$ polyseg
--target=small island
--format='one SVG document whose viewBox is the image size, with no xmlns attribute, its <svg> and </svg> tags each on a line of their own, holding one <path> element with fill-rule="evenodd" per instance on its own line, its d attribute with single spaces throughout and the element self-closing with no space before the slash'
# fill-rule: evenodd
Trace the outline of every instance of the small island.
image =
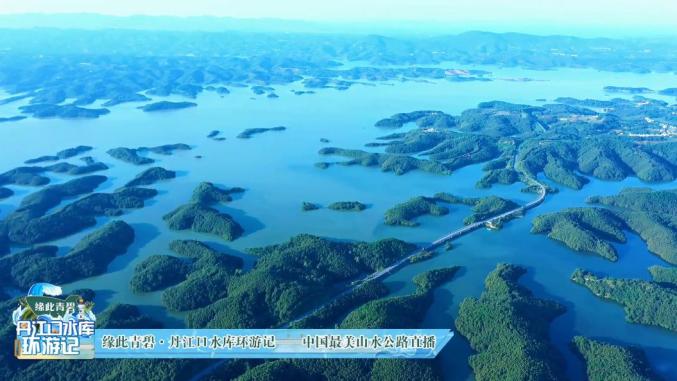
<svg viewBox="0 0 677 381">
<path fill-rule="evenodd" d="M 133 102 L 144 102 L 152 100 L 144 95 L 136 93 L 116 93 L 101 105 L 104 107 L 109 107 L 124 103 Z"/>
<path fill-rule="evenodd" d="M 441 216 L 450 213 L 447 208 L 437 205 L 436 200 L 437 199 L 421 196 L 410 199 L 403 203 L 396 205 L 385 212 L 385 224 L 390 225 L 394 225 L 410 227 L 420 226 L 418 222 L 414 221 L 415 218 L 425 215 Z"/>
<path fill-rule="evenodd" d="M 125 162 L 136 165 L 144 165 L 154 163 L 156 160 L 140 155 L 140 153 L 149 152 L 162 155 L 172 155 L 175 151 L 192 150 L 189 145 L 181 143 L 176 144 L 169 144 L 152 147 L 141 147 L 135 148 L 119 147 L 107 150 L 106 152 L 112 157 Z"/>
<path fill-rule="evenodd" d="M 0 222 L 0 224 L 8 222 L 12 220 L 25 219 L 42 216 L 46 211 L 62 202 L 63 199 L 89 193 L 102 183 L 108 179 L 104 176 L 85 176 L 80 178 L 74 179 L 61 184 L 54 185 L 43 188 L 38 191 L 25 196 L 18 208 L 8 215 L 4 221 Z"/>
<path fill-rule="evenodd" d="M 519 208 L 521 206 L 512 201 L 495 196 L 482 197 L 473 205 L 472 210 L 473 214 L 464 219 L 464 224 L 469 225 L 479 221 L 485 220 L 491 217 Z"/>
<path fill-rule="evenodd" d="M 91 175 L 78 178 L 59 184 L 48 186 L 26 196 L 22 200 L 20 206 L 7 217 L 6 221 L 35 218 L 42 216 L 48 211 L 62 203 L 66 199 L 90 193 L 103 183 L 109 179 L 105 176 L 97 175 Z"/>
<path fill-rule="evenodd" d="M 225 213 L 222 213 L 215 209 L 200 203 L 191 203 L 179 207 L 173 211 L 165 215 L 163 219 L 171 230 L 189 230 L 202 233 L 207 233 L 216 235 L 227 241 L 232 241 L 240 237 L 244 231 L 241 225 L 236 222 L 233 217 Z"/>
<path fill-rule="evenodd" d="M 244 231 L 241 225 L 235 221 L 233 217 L 225 213 L 222 213 L 210 206 L 217 202 L 226 202 L 231 200 L 229 195 L 232 191 L 219 189 L 215 187 L 210 183 L 201 183 L 194 191 L 193 197 L 190 203 L 180 206 L 173 211 L 165 215 L 163 219 L 168 225 L 171 230 L 189 230 L 197 232 L 213 234 L 218 236 L 228 241 L 234 240 L 240 237 Z M 241 192 L 241 189 L 236 188 L 236 191 Z"/>
<path fill-rule="evenodd" d="M 5 199 L 10 197 L 15 194 L 14 193 L 11 189 L 4 187 L 0 187 L 0 200 Z"/>
<path fill-rule="evenodd" d="M 532 233 L 545 234 L 550 238 L 561 242 L 573 250 L 580 252 L 593 253 L 612 261 L 616 261 L 618 257 L 616 250 L 609 241 L 622 243 L 626 241 L 624 231 L 625 223 L 609 210 L 598 208 L 573 208 L 550 214 L 540 215 L 533 220 Z"/>
<path fill-rule="evenodd" d="M 18 167 L 0 174 L 0 186 L 7 185 L 19 185 L 39 187 L 49 183 L 50 179 L 43 174 L 46 172 L 61 173 L 71 175 L 82 175 L 94 172 L 109 169 L 104 163 L 97 163 L 79 166 L 65 162 L 60 162 L 45 167 L 37 166 L 32 166 Z"/>
<path fill-rule="evenodd" d="M 617 253 L 611 242 L 626 242 L 624 230 L 633 231 L 645 241 L 650 251 L 670 263 L 677 264 L 677 228 L 662 221 L 674 220 L 677 201 L 677 190 L 653 191 L 649 189 L 629 188 L 614 196 L 598 197 L 590 197 L 587 201 L 598 206 L 593 207 L 573 208 L 536 217 L 533 221 L 532 233 L 547 234 L 550 238 L 560 241 L 573 250 L 594 253 L 613 261 L 617 260 Z"/>
<path fill-rule="evenodd" d="M 19 116 L 5 117 L 0 117 L 0 123 L 6 123 L 19 121 L 28 118 L 25 116 L 17 115 Z"/>
<path fill-rule="evenodd" d="M 67 283 L 104 273 L 110 262 L 116 257 L 124 253 L 134 240 L 134 229 L 123 221 L 113 221 L 83 238 L 68 254 L 61 256 L 57 255 L 57 246 L 40 246 L 34 249 L 30 249 L 16 255 L 0 259 L 0 271 L 8 276 L 1 281 L 5 286 L 9 285 L 25 289 L 37 282 L 47 282 L 55 284 Z"/>
<path fill-rule="evenodd" d="M 344 166 L 361 165 L 367 167 L 378 167 L 385 172 L 392 172 L 398 175 L 402 175 L 413 170 L 420 170 L 433 173 L 446 175 L 451 174 L 451 170 L 444 165 L 430 160 L 420 159 L 414 157 L 399 154 L 379 153 L 375 153 L 359 150 L 353 150 L 331 147 L 327 147 L 320 150 L 318 153 L 326 156 L 331 155 L 347 157 L 349 160 L 336 163 Z M 322 162 L 315 165 L 323 169 L 328 168 L 331 163 Z"/>
<path fill-rule="evenodd" d="M 172 155 L 176 151 L 183 151 L 192 149 L 190 145 L 182 143 L 177 143 L 173 144 L 166 144 L 158 146 L 150 147 L 139 147 L 137 150 L 142 152 L 147 151 L 157 154 L 164 155 Z"/>
<path fill-rule="evenodd" d="M 139 174 L 132 180 L 125 184 L 125 187 L 134 187 L 154 184 L 159 181 L 172 179 L 176 177 L 176 172 L 159 167 L 153 167 L 143 171 Z"/>
<path fill-rule="evenodd" d="M 655 265 L 648 268 L 654 281 L 665 284 L 671 286 L 677 286 L 677 268 L 673 267 L 664 267 Z"/>
<path fill-rule="evenodd" d="M 420 127 L 439 127 L 446 128 L 455 126 L 455 118 L 440 111 L 415 111 L 413 112 L 396 114 L 388 118 L 382 119 L 375 123 L 375 127 L 386 128 L 402 128 L 405 124 L 415 122 Z"/>
<path fill-rule="evenodd" d="M 120 147 L 116 148 L 110 149 L 106 152 L 113 158 L 132 164 L 137 165 L 143 165 L 153 163 L 154 161 L 153 159 L 141 156 L 138 154 L 138 150 L 124 147 Z"/>
<path fill-rule="evenodd" d="M 576 336 L 573 340 L 573 345 L 584 361 L 588 380 L 593 381 L 622 380 L 651 381 L 657 381 L 661 379 L 654 373 L 649 364 L 644 353 L 641 349 L 633 347 L 626 347 L 588 338 L 581 336 Z"/>
<path fill-rule="evenodd" d="M 550 322 L 565 311 L 565 307 L 557 302 L 537 298 L 517 281 L 526 272 L 525 268 L 508 264 L 500 264 L 485 279 L 485 290 L 479 298 L 466 298 L 461 304 L 455 323 L 458 332 L 469 340 L 470 346 L 478 353 L 470 356 L 469 363 L 477 380 L 506 379 L 565 380 L 563 360 L 549 339 L 548 335 Z"/>
<path fill-rule="evenodd" d="M 183 109 L 187 108 L 196 107 L 198 103 L 184 101 L 184 102 L 160 101 L 137 107 L 145 112 L 151 112 L 166 111 Z"/>
<path fill-rule="evenodd" d="M 240 187 L 226 188 L 220 188 L 209 182 L 201 182 L 194 190 L 191 199 L 192 202 L 210 205 L 218 202 L 223 203 L 232 201 L 232 195 L 242 193 L 246 190 Z"/>
<path fill-rule="evenodd" d="M 105 108 L 94 109 L 86 108 L 73 105 L 39 104 L 31 104 L 29 105 L 19 107 L 19 110 L 36 118 L 53 118 L 78 119 L 94 119 L 107 114 L 111 111 Z"/>
<path fill-rule="evenodd" d="M 89 146 L 80 145 L 75 147 L 69 148 L 58 152 L 54 155 L 41 156 L 37 158 L 27 160 L 23 163 L 28 164 L 34 164 L 49 161 L 56 161 L 71 158 L 92 150 L 94 148 Z M 88 164 L 94 164 L 92 163 L 85 163 Z"/>
<path fill-rule="evenodd" d="M 425 261 L 434 257 L 436 253 L 433 251 L 425 250 L 415 255 L 410 258 L 409 262 L 413 264 L 414 263 Z"/>
<path fill-rule="evenodd" d="M 93 176 L 78 179 L 46 189 L 33 196 L 28 195 L 23 208 L 15 211 L 4 220 L 0 222 L 0 242 L 4 236 L 7 241 L 19 244 L 30 245 L 65 237 L 95 225 L 99 216 L 118 216 L 128 209 L 144 207 L 144 201 L 155 196 L 158 192 L 154 189 L 140 188 L 127 188 L 111 193 L 93 193 L 70 203 L 50 214 L 44 214 L 51 206 L 55 206 L 64 198 L 90 192 L 106 178 L 102 176 Z"/>
<path fill-rule="evenodd" d="M 262 95 L 267 93 L 271 94 L 276 90 L 272 87 L 268 86 L 254 85 L 255 86 L 251 86 L 251 91 L 256 95 Z"/>
<path fill-rule="evenodd" d="M 516 183 L 520 180 L 519 174 L 516 170 L 509 168 L 502 168 L 490 169 L 487 165 L 483 168 L 486 172 L 485 175 L 476 183 L 476 187 L 482 189 L 490 188 L 494 184 L 499 184 L 508 185 Z"/>
<path fill-rule="evenodd" d="M 315 94 L 316 92 L 312 90 L 291 90 L 291 92 L 295 95 L 299 96 L 302 95 L 311 94 Z"/>
<path fill-rule="evenodd" d="M 464 219 L 464 224 L 469 225 L 515 209 L 519 208 L 518 204 L 510 200 L 495 196 L 490 196 L 479 198 L 465 198 L 442 192 L 435 194 L 434 198 L 439 201 L 454 204 L 458 204 L 470 206 L 472 207 L 472 214 Z"/>
<path fill-rule="evenodd" d="M 287 128 L 283 126 L 276 126 L 278 127 L 266 128 L 249 128 L 244 130 L 244 131 L 237 135 L 237 138 L 244 139 L 248 139 L 255 135 L 271 131 L 285 131 Z"/>
<path fill-rule="evenodd" d="M 340 202 L 335 202 L 328 205 L 329 209 L 337 211 L 344 211 L 359 212 L 365 210 L 367 207 L 367 205 L 357 201 L 338 201 Z"/>
<path fill-rule="evenodd" d="M 302 211 L 310 211 L 320 209 L 320 206 L 314 203 L 313 203 L 305 201 L 303 202 L 302 203 L 302 208 L 301 206 Z"/>
<path fill-rule="evenodd" d="M 49 183 L 49 178 L 41 175 L 46 170 L 41 167 L 19 167 L 0 174 L 0 186 L 5 185 L 18 185 L 41 186 Z"/>
<path fill-rule="evenodd" d="M 658 326 L 674 332 L 677 332 L 677 291 L 673 285 L 669 285 L 656 281 L 648 281 L 637 279 L 623 279 L 607 277 L 599 277 L 590 272 L 578 268 L 571 276 L 572 281 L 587 288 L 596 296 L 616 302 L 624 306 L 627 321 L 637 323 Z"/>
<path fill-rule="evenodd" d="M 642 94 L 653 93 L 654 91 L 648 88 L 644 87 L 634 87 L 614 86 L 605 86 L 603 91 L 610 93 L 635 94 Z"/>
<path fill-rule="evenodd" d="M 72 175 L 81 175 L 99 171 L 107 170 L 108 166 L 104 163 L 98 162 L 92 164 L 88 164 L 80 166 L 72 164 L 65 162 L 59 162 L 42 168 L 44 169 L 42 170 L 57 173 L 62 173 Z"/>
</svg>

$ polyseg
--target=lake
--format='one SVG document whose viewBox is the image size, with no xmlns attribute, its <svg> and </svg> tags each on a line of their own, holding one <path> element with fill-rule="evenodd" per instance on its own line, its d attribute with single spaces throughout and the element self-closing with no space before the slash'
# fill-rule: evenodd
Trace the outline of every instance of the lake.
<svg viewBox="0 0 677 381">
<path fill-rule="evenodd" d="M 242 256 L 249 267 L 253 261 L 244 249 L 281 242 L 298 233 L 309 233 L 333 238 L 370 241 L 391 236 L 423 245 L 463 225 L 461 220 L 470 213 L 467 207 L 451 205 L 448 216 L 420 218 L 420 228 L 390 227 L 383 224 L 384 210 L 415 196 L 444 192 L 473 197 L 495 194 L 524 204 L 536 196 L 519 192 L 522 184 L 479 190 L 473 186 L 482 175 L 481 164 L 466 167 L 449 176 L 413 172 L 399 176 L 372 168 L 335 166 L 321 171 L 313 163 L 326 160 L 316 152 L 323 147 L 362 148 L 364 144 L 394 131 L 375 128 L 374 122 L 395 113 L 426 109 L 456 114 L 483 101 L 495 100 L 540 105 L 539 98 L 550 100 L 561 96 L 602 99 L 624 95 L 604 93 L 603 86 L 638 86 L 659 89 L 676 86 L 677 80 L 673 74 L 644 74 L 612 73 L 583 70 L 536 71 L 480 66 L 462 67 L 492 71 L 494 82 L 396 81 L 354 86 L 346 91 L 318 90 L 316 94 L 294 95 L 291 91 L 302 89 L 298 84 L 275 86 L 278 100 L 255 95 L 248 89 L 232 87 L 230 95 L 200 94 L 195 108 L 158 113 L 143 113 L 133 103 L 111 107 L 111 114 L 95 120 L 28 119 L 0 125 L 0 172 L 19 166 L 25 160 L 82 144 L 95 147 L 89 154 L 112 167 L 103 173 L 110 178 L 98 190 L 112 192 L 144 169 L 115 160 L 104 152 L 111 148 L 149 146 L 185 142 L 194 148 L 168 156 L 151 155 L 160 166 L 179 172 L 176 179 L 153 186 L 161 192 L 142 209 L 133 210 L 121 217 L 135 228 L 138 237 L 129 251 L 112 262 L 106 274 L 65 285 L 65 291 L 86 287 L 96 290 L 97 311 L 115 302 L 133 303 L 171 327 L 182 326 L 181 314 L 167 314 L 160 304 L 160 292 L 137 295 L 130 292 L 128 284 L 136 264 L 153 254 L 169 254 L 167 243 L 175 239 L 199 238 L 231 254 Z M 409 265 L 384 280 L 396 296 L 414 291 L 410 278 L 425 270 L 452 265 L 463 266 L 459 276 L 437 290 L 435 300 L 423 323 L 428 327 L 452 327 L 460 302 L 467 297 L 477 297 L 483 290 L 483 279 L 500 261 L 523 265 L 529 269 L 522 282 L 539 297 L 557 299 L 569 309 L 551 325 L 551 336 L 567 361 L 569 375 L 578 380 L 585 376 L 580 362 L 568 348 L 574 334 L 641 346 L 646 351 L 654 369 L 667 379 L 677 376 L 677 336 L 663 329 L 626 323 L 622 307 L 595 297 L 591 292 L 568 279 L 577 266 L 614 277 L 649 278 L 647 266 L 664 263 L 637 237 L 630 234 L 627 244 L 617 245 L 620 258 L 616 264 L 594 256 L 576 253 L 543 236 L 529 234 L 532 219 L 539 214 L 584 205 L 587 196 L 614 194 L 626 187 L 675 188 L 675 183 L 646 185 L 634 178 L 621 182 L 592 181 L 579 192 L 563 188 L 523 218 L 510 222 L 500 231 L 480 230 L 455 241 L 453 249 L 425 262 Z M 168 231 L 161 216 L 188 201 L 194 187 L 203 180 L 222 186 L 243 186 L 247 191 L 219 209 L 233 215 L 246 229 L 245 235 L 231 244 L 200 234 Z M 472 378 L 466 359 L 471 352 L 465 340 L 457 336 L 441 354 L 447 379 Z M 342 200 L 358 200 L 370 206 L 362 213 L 344 213 L 323 209 L 311 212 L 301 212 L 302 200 L 325 205 Z M 0 202 L 0 218 L 13 209 L 34 188 L 10 186 L 17 194 Z M 280 126 L 288 126 L 285 132 L 267 132 L 247 140 L 234 137 L 246 128 Z M 53 243 L 64 253 L 94 228 Z M 0 106 L 0 116 L 13 116 L 23 101 Z M 211 130 L 221 130 L 226 140 L 219 142 L 205 137 Z M 50 174 L 53 184 L 69 177 Z M 507 81 L 511 78 L 530 78 L 534 81 Z M 321 144 L 320 138 L 330 139 L 330 144 Z M 99 226 L 110 219 L 99 218 Z M 654 96 L 672 102 L 674 98 Z M 177 96 L 162 99 L 185 100 Z"/>
</svg>

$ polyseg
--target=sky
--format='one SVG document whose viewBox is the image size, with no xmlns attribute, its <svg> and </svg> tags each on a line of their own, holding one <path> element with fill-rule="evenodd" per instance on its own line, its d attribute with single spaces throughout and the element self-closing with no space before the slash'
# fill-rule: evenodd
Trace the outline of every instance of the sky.
<svg viewBox="0 0 677 381">
<path fill-rule="evenodd" d="M 269 18 L 314 21 L 349 22 L 394 22 L 398 20 L 438 23 L 447 23 L 451 25 L 496 25 L 563 26 L 587 28 L 654 30 L 677 33 L 677 1 L 672 0 L 421 0 L 212 0 L 0 0 L 0 14 L 31 13 L 95 13 L 120 16 L 139 15 L 208 16 L 243 18 Z"/>
</svg>

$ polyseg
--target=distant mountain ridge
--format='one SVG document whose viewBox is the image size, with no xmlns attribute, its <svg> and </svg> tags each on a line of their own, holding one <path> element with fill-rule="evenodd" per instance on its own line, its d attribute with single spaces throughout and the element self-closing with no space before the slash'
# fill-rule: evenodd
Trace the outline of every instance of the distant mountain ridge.
<svg viewBox="0 0 677 381">
<path fill-rule="evenodd" d="M 480 30 L 498 33 L 514 31 L 530 34 L 552 35 L 557 34 L 575 35 L 581 37 L 607 36 L 616 38 L 629 36 L 674 37 L 677 31 L 673 30 L 668 32 L 663 27 L 635 29 L 608 27 L 595 27 L 556 25 L 549 24 L 535 25 L 476 22 L 461 23 L 455 22 L 400 20 L 378 21 L 313 21 L 270 18 L 242 18 L 207 16 L 154 16 L 144 15 L 118 16 L 88 13 L 63 13 L 57 14 L 35 13 L 23 14 L 0 14 L 0 28 L 20 29 L 42 27 L 48 28 L 97 30 L 102 29 L 119 29 L 214 32 L 233 31 L 305 33 L 372 34 L 380 34 L 392 36 L 412 35 L 433 36 L 456 34 L 471 30 Z"/>
</svg>

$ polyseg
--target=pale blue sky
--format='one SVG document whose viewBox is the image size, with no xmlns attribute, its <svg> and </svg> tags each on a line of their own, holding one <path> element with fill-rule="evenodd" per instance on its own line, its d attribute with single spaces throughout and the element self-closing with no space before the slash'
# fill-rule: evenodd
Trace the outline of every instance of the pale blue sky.
<svg viewBox="0 0 677 381">
<path fill-rule="evenodd" d="M 677 28 L 677 1 L 673 0 L 453 0 L 337 0 L 333 1 L 311 0 L 111 0 L 0 0 L 0 14 L 41 12 L 48 13 L 97 13 L 123 16 L 136 14 L 190 16 L 206 15 L 245 18 L 272 18 L 323 21 L 392 21 L 396 20 L 429 21 L 471 25 L 495 24 L 545 26 L 550 25 L 613 28 L 629 27 L 638 30 L 644 27 L 673 33 Z"/>
</svg>

